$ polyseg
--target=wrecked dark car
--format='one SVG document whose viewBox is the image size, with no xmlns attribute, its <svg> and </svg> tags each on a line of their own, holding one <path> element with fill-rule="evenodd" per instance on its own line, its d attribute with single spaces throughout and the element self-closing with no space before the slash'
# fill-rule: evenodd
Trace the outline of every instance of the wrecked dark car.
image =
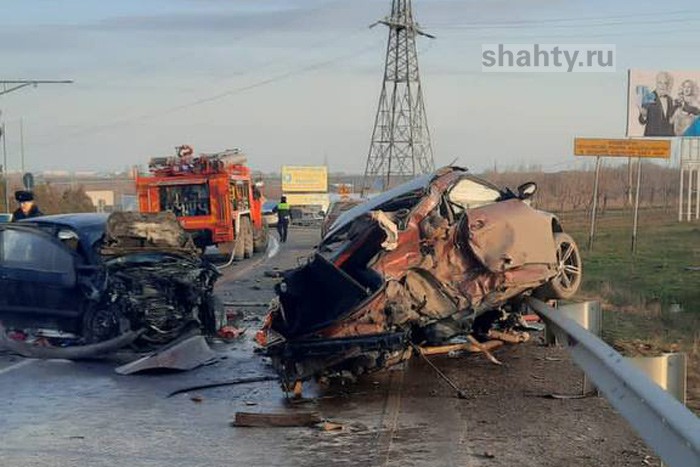
<svg viewBox="0 0 700 467">
<path fill-rule="evenodd" d="M 200 257 L 191 239 L 171 213 L 147 214 L 124 212 L 109 214 L 90 213 L 44 216 L 17 223 L 0 224 L 0 322 L 4 328 L 3 339 L 4 346 L 33 357 L 32 347 L 42 349 L 41 356 L 55 356 L 59 358 L 80 358 L 125 347 L 140 351 L 151 351 L 187 333 L 200 331 L 204 334 L 215 334 L 223 319 L 214 303 L 212 291 L 219 274 L 215 267 Z"/>
<path fill-rule="evenodd" d="M 542 298 L 571 298 L 578 289 L 583 275 L 579 249 L 554 215 L 536 210 L 528 204 L 536 189 L 535 183 L 522 184 L 515 193 L 508 189 L 502 190 L 462 169 L 450 167 L 418 178 L 379 195 L 341 215 L 306 264 L 286 272 L 276 289 L 277 294 L 263 328 L 256 337 L 285 381 L 300 381 L 308 377 L 356 375 L 387 367 L 408 358 L 414 345 L 441 345 L 461 336 L 481 337 L 497 324 L 517 323 L 524 295 L 535 294 Z"/>
</svg>

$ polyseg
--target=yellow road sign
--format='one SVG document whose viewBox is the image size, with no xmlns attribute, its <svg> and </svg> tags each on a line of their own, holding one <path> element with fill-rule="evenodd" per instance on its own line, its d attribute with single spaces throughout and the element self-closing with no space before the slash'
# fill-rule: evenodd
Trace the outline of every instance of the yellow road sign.
<svg viewBox="0 0 700 467">
<path fill-rule="evenodd" d="M 293 192 L 327 192 L 327 170 L 326 166 L 282 166 L 282 189 L 284 193 Z"/>
<path fill-rule="evenodd" d="M 610 139 L 588 138 L 575 138 L 574 145 L 574 155 L 579 156 L 624 157 L 658 158 L 669 159 L 671 156 L 671 140 L 643 139 Z"/>
</svg>

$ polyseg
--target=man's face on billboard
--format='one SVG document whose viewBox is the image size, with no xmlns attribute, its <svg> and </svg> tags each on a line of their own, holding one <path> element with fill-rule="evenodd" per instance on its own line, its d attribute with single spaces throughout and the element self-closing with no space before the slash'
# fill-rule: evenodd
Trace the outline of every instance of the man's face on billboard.
<svg viewBox="0 0 700 467">
<path fill-rule="evenodd" d="M 660 73 L 662 74 L 657 75 L 656 82 L 656 94 L 662 97 L 669 95 L 671 90 L 672 85 L 672 81 L 671 76 L 665 73 Z"/>
</svg>

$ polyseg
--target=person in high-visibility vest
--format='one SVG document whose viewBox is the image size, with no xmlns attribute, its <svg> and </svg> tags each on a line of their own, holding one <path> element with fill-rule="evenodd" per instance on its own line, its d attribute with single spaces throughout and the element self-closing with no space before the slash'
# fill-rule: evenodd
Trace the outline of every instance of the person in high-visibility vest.
<svg viewBox="0 0 700 467">
<path fill-rule="evenodd" d="M 281 242 L 285 243 L 287 239 L 288 227 L 290 219 L 290 207 L 287 201 L 286 196 L 282 196 L 279 203 L 273 208 L 273 212 L 276 212 L 278 217 L 277 229 Z"/>
</svg>

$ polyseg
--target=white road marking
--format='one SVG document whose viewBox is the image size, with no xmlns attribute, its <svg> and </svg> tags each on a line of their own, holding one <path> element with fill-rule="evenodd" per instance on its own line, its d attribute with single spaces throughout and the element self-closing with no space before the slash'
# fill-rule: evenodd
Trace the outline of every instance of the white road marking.
<svg viewBox="0 0 700 467">
<path fill-rule="evenodd" d="M 0 375 L 1 375 L 28 365 L 33 363 L 37 360 L 35 359 L 25 359 L 23 360 L 18 362 L 10 366 L 3 369 L 0 369 Z"/>
</svg>

